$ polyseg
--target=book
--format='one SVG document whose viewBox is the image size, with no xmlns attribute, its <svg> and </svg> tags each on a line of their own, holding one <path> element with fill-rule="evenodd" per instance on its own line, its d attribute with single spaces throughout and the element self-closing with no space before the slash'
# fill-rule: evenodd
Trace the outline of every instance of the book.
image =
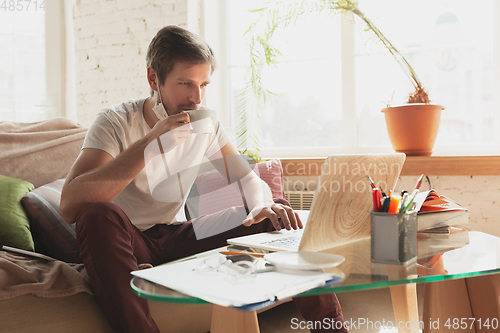
<svg viewBox="0 0 500 333">
<path fill-rule="evenodd" d="M 451 228 L 453 228 L 449 225 L 444 225 L 446 226 L 437 227 L 426 229 L 419 230 L 417 233 L 417 238 L 438 238 L 445 239 L 449 237 Z"/>
<path fill-rule="evenodd" d="M 424 191 L 416 194 L 415 199 L 415 210 L 417 210 L 417 230 L 419 231 L 450 225 L 460 225 L 467 224 L 469 219 L 469 210 L 453 200 L 445 196 L 437 194 L 435 190 Z"/>
<path fill-rule="evenodd" d="M 468 223 L 469 217 L 469 213 L 468 209 L 463 209 L 461 210 L 452 210 L 448 211 L 417 213 L 417 225 L 418 231 L 427 230 L 433 228 L 440 227 L 446 225 L 463 225 Z"/>
<path fill-rule="evenodd" d="M 418 244 L 417 249 L 417 254 L 418 258 L 423 258 L 432 256 L 450 251 L 464 246 L 469 244 L 469 233 L 467 229 L 463 228 L 455 227 L 450 227 L 450 234 L 444 237 L 433 237 L 425 238 L 418 236 L 417 237 Z"/>
</svg>

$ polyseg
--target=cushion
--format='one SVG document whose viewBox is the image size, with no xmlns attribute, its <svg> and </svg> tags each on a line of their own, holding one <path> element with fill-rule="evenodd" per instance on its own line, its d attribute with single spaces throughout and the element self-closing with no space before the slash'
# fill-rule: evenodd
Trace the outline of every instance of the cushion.
<svg viewBox="0 0 500 333">
<path fill-rule="evenodd" d="M 35 242 L 36 251 L 66 262 L 82 263 L 79 257 L 79 248 L 76 239 L 75 224 L 67 224 L 61 215 L 59 208 L 62 189 L 65 179 L 60 179 L 38 188 L 25 195 L 22 201 L 29 218 L 32 232 Z"/>
<path fill-rule="evenodd" d="M 28 218 L 21 204 L 21 198 L 35 187 L 32 184 L 23 180 L 0 175 L 0 246 L 5 245 L 18 248 L 29 251 L 35 251 L 34 242 L 30 230 L 30 226 Z"/>
<path fill-rule="evenodd" d="M 224 209 L 235 206 L 241 206 L 242 198 L 237 188 L 227 185 L 227 181 L 216 169 L 199 175 L 196 180 L 196 185 L 199 196 L 198 212 L 198 216 L 215 213 Z M 283 175 L 281 162 L 276 158 L 271 160 L 255 164 L 252 167 L 260 178 L 269 185 L 274 199 L 284 199 Z"/>
</svg>

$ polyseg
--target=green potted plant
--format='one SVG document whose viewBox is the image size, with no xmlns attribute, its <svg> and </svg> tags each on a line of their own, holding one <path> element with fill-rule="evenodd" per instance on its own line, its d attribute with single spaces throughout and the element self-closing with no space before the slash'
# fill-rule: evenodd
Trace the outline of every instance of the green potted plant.
<svg viewBox="0 0 500 333">
<path fill-rule="evenodd" d="M 431 104 L 427 93 L 413 68 L 405 58 L 362 11 L 358 7 L 356 1 L 350 0 L 313 0 L 299 3 L 292 3 L 285 1 L 275 3 L 275 5 L 255 10 L 261 14 L 260 19 L 253 23 L 245 33 L 250 36 L 250 75 L 246 86 L 240 94 L 239 112 L 241 121 L 238 130 L 239 145 L 258 151 L 258 126 L 254 125 L 259 121 L 259 111 L 262 105 L 275 95 L 263 87 L 261 83 L 262 72 L 265 68 L 276 65 L 278 59 L 281 55 L 280 51 L 272 46 L 272 38 L 277 30 L 284 29 L 289 25 L 294 23 L 308 14 L 329 11 L 336 13 L 350 12 L 360 18 L 366 25 L 367 31 L 371 31 L 388 50 L 398 63 L 412 83 L 415 89 L 409 96 L 407 104 L 399 106 L 389 106 L 383 109 L 390 139 L 394 149 L 399 152 L 403 152 L 409 155 L 431 155 L 439 127 L 442 106 Z M 255 28 L 263 19 L 265 24 L 262 32 L 255 32 Z"/>
</svg>

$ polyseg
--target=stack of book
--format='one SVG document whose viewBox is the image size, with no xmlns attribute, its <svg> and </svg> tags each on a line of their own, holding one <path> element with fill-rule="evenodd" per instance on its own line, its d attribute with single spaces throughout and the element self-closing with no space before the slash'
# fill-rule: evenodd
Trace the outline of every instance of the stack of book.
<svg viewBox="0 0 500 333">
<path fill-rule="evenodd" d="M 469 217 L 469 210 L 453 200 L 445 196 L 439 194 L 434 190 L 421 192 L 416 194 L 415 199 L 415 210 L 417 210 L 417 230 L 419 234 L 418 237 L 431 237 L 441 235 L 449 235 L 451 230 L 451 226 L 460 226 L 468 223 Z"/>
<path fill-rule="evenodd" d="M 445 196 L 439 194 L 434 190 L 432 190 L 418 193 L 415 197 L 415 201 L 417 213 L 417 237 L 419 241 L 418 257 L 438 254 L 463 246 L 469 243 L 468 231 L 462 226 L 468 223 L 469 217 L 469 210 L 453 200 Z"/>
</svg>

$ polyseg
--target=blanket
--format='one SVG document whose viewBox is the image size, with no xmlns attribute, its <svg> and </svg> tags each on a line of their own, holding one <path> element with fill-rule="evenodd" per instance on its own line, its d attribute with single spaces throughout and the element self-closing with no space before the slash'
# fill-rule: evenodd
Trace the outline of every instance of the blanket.
<svg viewBox="0 0 500 333">
<path fill-rule="evenodd" d="M 59 261 L 48 261 L 43 259 L 33 258 L 0 250 L 0 301 L 9 299 L 26 294 L 32 294 L 36 296 L 50 298 L 69 296 L 82 292 L 92 295 L 94 294 L 83 264 L 70 264 Z"/>
<path fill-rule="evenodd" d="M 87 129 L 76 123 L 66 118 L 53 118 L 45 121 L 30 123 L 0 122 L 0 174 L 11 177 L 22 179 L 31 183 L 36 187 L 46 184 L 66 176 L 70 168 L 80 152 Z"/>
</svg>

